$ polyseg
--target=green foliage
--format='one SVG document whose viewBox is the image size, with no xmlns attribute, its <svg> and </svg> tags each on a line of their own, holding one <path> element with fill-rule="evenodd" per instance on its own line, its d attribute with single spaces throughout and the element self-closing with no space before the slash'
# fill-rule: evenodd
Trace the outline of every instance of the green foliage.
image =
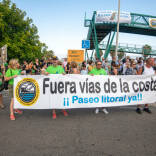
<svg viewBox="0 0 156 156">
<path fill-rule="evenodd" d="M 121 60 L 124 56 L 124 51 L 121 47 L 118 51 L 117 56 L 118 54 L 118 59 Z"/>
<path fill-rule="evenodd" d="M 30 61 L 31 60 L 35 60 L 35 58 L 41 58 L 45 52 L 46 52 L 48 47 L 43 43 L 40 42 L 39 39 L 37 27 L 34 25 L 32 20 L 28 17 L 26 17 L 26 13 L 15 6 L 17 5 L 13 3 L 12 4 L 10 0 L 3 0 L 0 4 L 0 47 L 1 47 L 6 44 L 7 44 L 8 48 L 8 59 L 14 58 L 18 58 L 21 61 L 26 60 Z"/>
<path fill-rule="evenodd" d="M 150 55 L 151 51 L 152 51 L 152 47 L 149 45 L 147 44 L 143 46 L 142 49 L 143 56 L 146 57 L 149 55 Z"/>
<path fill-rule="evenodd" d="M 116 46 L 114 45 L 112 45 L 110 50 L 110 54 L 112 58 L 115 56 L 115 52 Z"/>
<path fill-rule="evenodd" d="M 117 55 L 119 60 L 121 60 L 124 56 L 124 51 L 121 47 L 120 49 L 118 49 Z M 116 47 L 115 45 L 112 45 L 111 49 L 110 54 L 112 58 L 115 57 L 115 53 Z"/>
<path fill-rule="evenodd" d="M 48 59 L 53 57 L 54 56 L 54 52 L 51 50 L 47 51 L 45 51 L 43 52 L 43 56 Z"/>
</svg>

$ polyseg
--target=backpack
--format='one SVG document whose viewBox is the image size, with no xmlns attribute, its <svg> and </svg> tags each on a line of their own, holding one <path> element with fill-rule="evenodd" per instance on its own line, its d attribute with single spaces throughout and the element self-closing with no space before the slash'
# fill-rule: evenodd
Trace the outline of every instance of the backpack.
<svg viewBox="0 0 156 156">
<path fill-rule="evenodd" d="M 7 90 L 8 90 L 9 81 L 4 81 L 4 89 Z"/>
</svg>

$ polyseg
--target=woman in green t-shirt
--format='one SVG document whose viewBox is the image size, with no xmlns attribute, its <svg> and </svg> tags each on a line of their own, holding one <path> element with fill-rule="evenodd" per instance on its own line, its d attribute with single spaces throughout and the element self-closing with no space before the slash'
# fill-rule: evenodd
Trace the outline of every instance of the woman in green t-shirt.
<svg viewBox="0 0 156 156">
<path fill-rule="evenodd" d="M 9 92 L 10 97 L 11 95 L 10 110 L 10 120 L 15 120 L 14 112 L 20 114 L 22 114 L 22 111 L 16 109 L 16 110 L 13 109 L 14 103 L 13 88 L 14 78 L 16 78 L 19 74 L 20 76 L 20 69 L 19 71 L 18 66 L 19 64 L 17 59 L 11 59 L 9 63 L 9 67 L 7 71 L 6 72 L 5 77 L 5 81 L 10 81 L 8 82 L 9 86 L 8 84 Z"/>
</svg>

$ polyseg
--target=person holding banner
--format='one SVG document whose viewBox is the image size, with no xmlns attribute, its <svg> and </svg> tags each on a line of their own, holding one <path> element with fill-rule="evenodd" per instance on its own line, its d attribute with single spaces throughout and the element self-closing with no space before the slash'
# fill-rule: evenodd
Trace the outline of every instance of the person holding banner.
<svg viewBox="0 0 156 156">
<path fill-rule="evenodd" d="M 45 72 L 46 75 L 51 74 L 65 74 L 65 72 L 62 66 L 60 66 L 56 63 L 58 63 L 58 58 L 55 56 L 53 56 L 52 60 L 53 58 L 53 65 L 48 66 L 48 67 Z M 55 119 L 56 119 L 56 112 L 53 108 L 52 113 L 52 118 Z M 64 115 L 64 116 L 68 116 L 68 112 L 67 114 L 66 110 L 62 110 L 62 111 Z"/>
<path fill-rule="evenodd" d="M 14 112 L 15 113 L 22 114 L 23 112 L 17 109 L 15 110 L 13 109 L 14 105 L 14 97 L 13 90 L 14 78 L 16 78 L 19 74 L 20 76 L 20 70 L 18 68 L 19 64 L 17 59 L 11 59 L 9 62 L 9 67 L 7 71 L 6 72 L 5 77 L 5 81 L 9 81 L 9 86 L 8 84 L 9 92 L 10 97 L 11 95 L 10 110 L 10 120 L 15 120 Z"/>
<path fill-rule="evenodd" d="M 138 75 L 155 75 L 156 73 L 154 69 L 153 70 L 154 64 L 154 58 L 149 58 L 146 60 L 146 64 L 141 68 L 139 68 Z M 152 113 L 148 106 L 148 104 L 145 104 L 145 106 L 143 110 L 144 111 L 150 114 Z M 142 112 L 140 108 L 140 105 L 138 105 L 136 111 L 138 114 L 142 114 Z"/>
<path fill-rule="evenodd" d="M 97 61 L 96 63 L 96 67 L 92 69 L 89 73 L 91 76 L 98 75 L 107 75 L 107 73 L 102 67 L 102 62 L 101 61 Z M 103 107 L 102 111 L 106 114 L 108 114 L 108 112 L 105 107 L 104 109 Z M 99 108 L 96 108 L 95 110 L 95 114 L 98 114 L 99 112 Z"/>
</svg>

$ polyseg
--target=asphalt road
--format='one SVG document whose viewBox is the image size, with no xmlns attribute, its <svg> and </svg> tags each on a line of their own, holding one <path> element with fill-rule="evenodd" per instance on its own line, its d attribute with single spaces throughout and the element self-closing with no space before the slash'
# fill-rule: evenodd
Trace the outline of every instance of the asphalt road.
<svg viewBox="0 0 156 156">
<path fill-rule="evenodd" d="M 4 97 L 4 103 L 6 107 L 4 110 L 0 110 L 0 156 L 156 156 L 156 107 L 151 105 L 152 115 L 145 113 L 145 112 L 141 115 L 135 113 L 135 107 L 109 108 L 109 114 L 105 115 L 101 112 L 95 116 L 94 109 L 79 109 L 69 110 L 69 116 L 65 118 L 59 110 L 57 115 L 58 115 L 56 120 L 52 119 L 50 110 L 24 110 L 23 115 L 16 115 L 16 121 L 9 121 L 9 99 Z"/>
</svg>

